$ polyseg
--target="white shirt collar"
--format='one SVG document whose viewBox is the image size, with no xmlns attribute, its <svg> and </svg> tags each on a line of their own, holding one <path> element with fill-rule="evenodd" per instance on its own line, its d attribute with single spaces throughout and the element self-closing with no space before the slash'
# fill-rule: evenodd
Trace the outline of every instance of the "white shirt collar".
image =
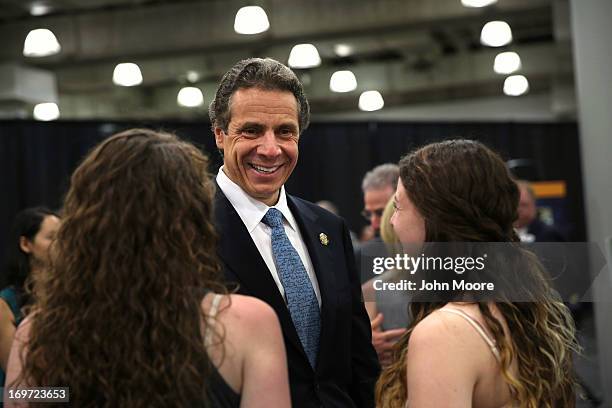
<svg viewBox="0 0 612 408">
<path fill-rule="evenodd" d="M 253 198 L 227 176 L 223 170 L 224 166 L 219 169 L 216 179 L 217 183 L 222 191 L 235 209 L 249 232 L 250 234 L 260 222 L 267 212 L 269 208 L 276 208 L 283 214 L 284 218 L 293 230 L 298 231 L 297 224 L 287 204 L 287 199 L 284 186 L 281 186 L 278 202 L 274 206 L 269 207 L 264 203 Z"/>
</svg>

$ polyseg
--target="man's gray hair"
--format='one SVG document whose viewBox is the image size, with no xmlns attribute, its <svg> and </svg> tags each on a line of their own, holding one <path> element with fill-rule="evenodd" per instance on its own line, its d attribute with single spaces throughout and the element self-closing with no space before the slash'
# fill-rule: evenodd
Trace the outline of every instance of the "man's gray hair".
<svg viewBox="0 0 612 408">
<path fill-rule="evenodd" d="M 362 191 L 365 192 L 371 190 L 380 190 L 388 188 L 391 188 L 395 190 L 399 177 L 399 166 L 391 163 L 388 163 L 377 166 L 365 174 L 362 184 Z"/>
<path fill-rule="evenodd" d="M 290 91 L 295 97 L 297 102 L 299 129 L 300 134 L 307 128 L 310 118 L 310 108 L 301 83 L 293 71 L 281 63 L 271 58 L 249 58 L 238 62 L 223 76 L 214 98 L 209 107 L 209 115 L 213 130 L 217 127 L 221 128 L 227 133 L 227 128 L 231 118 L 231 97 L 240 88 L 260 88 L 266 90 Z"/>
</svg>

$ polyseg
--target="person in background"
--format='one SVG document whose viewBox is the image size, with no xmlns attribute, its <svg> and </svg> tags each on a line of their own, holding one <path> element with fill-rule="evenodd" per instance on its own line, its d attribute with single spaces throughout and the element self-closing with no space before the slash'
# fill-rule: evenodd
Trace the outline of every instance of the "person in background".
<svg viewBox="0 0 612 408">
<path fill-rule="evenodd" d="M 547 225 L 539 219 L 534 191 L 529 182 L 522 180 L 516 181 L 520 194 L 520 198 L 518 208 L 518 217 L 515 223 L 515 227 L 520 240 L 527 243 L 534 242 L 565 242 L 566 240 L 562 233 L 552 226 Z"/>
<path fill-rule="evenodd" d="M 376 166 L 366 173 L 362 181 L 362 189 L 364 197 L 364 208 L 361 215 L 368 221 L 375 233 L 376 237 L 380 236 L 381 219 L 385 207 L 389 200 L 394 194 L 399 176 L 399 167 L 395 164 L 387 163 Z"/>
<path fill-rule="evenodd" d="M 380 236 L 381 218 L 386 205 L 392 197 L 396 187 L 399 176 L 399 170 L 396 164 L 387 163 L 375 167 L 366 173 L 362 182 L 362 189 L 364 196 L 364 208 L 361 215 L 369 222 L 369 226 L 374 235 L 373 238 L 365 242 L 355 250 L 356 264 L 360 271 L 360 278 L 362 284 L 371 279 L 374 275 L 371 269 L 371 258 L 379 256 L 384 256 L 384 244 Z"/>
<path fill-rule="evenodd" d="M 375 238 L 375 232 L 371 225 L 367 224 L 368 225 L 363 226 L 359 235 L 359 239 L 360 245 L 364 244 L 371 240 Z M 359 246 L 357 246 L 354 250 L 358 250 Z"/>
<path fill-rule="evenodd" d="M 102 142 L 89 153 L 73 174 L 62 212 L 63 219 L 55 241 L 51 267 L 34 285 L 36 302 L 31 313 L 17 330 L 9 360 L 4 400 L 8 407 L 17 402 L 8 399 L 8 389 L 60 386 L 69 388 L 70 405 L 78 407 L 201 407 L 253 407 L 290 407 L 286 358 L 278 320 L 271 308 L 255 298 L 227 294 L 221 282 L 221 270 L 215 252 L 217 236 L 212 223 L 214 185 L 207 173 L 208 160 L 196 148 L 173 135 L 141 129 L 132 129 L 115 135 Z"/>
<path fill-rule="evenodd" d="M 30 296 L 26 289 L 30 284 L 32 278 L 45 272 L 49 262 L 49 248 L 54 240 L 60 224 L 60 219 L 57 213 L 45 207 L 26 208 L 19 212 L 14 219 L 6 255 L 7 265 L 2 281 L 0 295 L 0 381 L 4 385 L 5 373 L 14 333 L 24 316 L 22 309 L 30 304 Z"/>
<path fill-rule="evenodd" d="M 240 293 L 256 296 L 271 305 L 278 314 L 287 347 L 292 403 L 299 407 L 370 407 L 374 405 L 373 388 L 380 369 L 375 351 L 372 346 L 370 325 L 361 297 L 360 282 L 355 268 L 353 250 L 347 226 L 343 220 L 314 204 L 286 193 L 284 185 L 297 164 L 300 138 L 308 125 L 310 116 L 309 105 L 297 76 L 286 66 L 272 59 L 249 58 L 236 63 L 223 77 L 209 110 L 216 145 L 223 153 L 223 166 L 219 169 L 216 180 L 219 187 L 215 203 L 215 223 L 220 234 L 219 254 L 228 284 L 238 284 Z"/>
<path fill-rule="evenodd" d="M 375 290 L 374 283 L 377 279 L 383 282 L 398 282 L 404 277 L 404 273 L 396 269 L 391 269 L 373 278 L 361 286 L 367 311 L 371 321 L 372 331 L 372 342 L 377 352 L 382 366 L 387 365 L 391 360 L 391 354 L 393 346 L 404 333 L 409 324 L 408 305 L 410 300 L 409 291 L 383 291 Z M 388 257 L 392 257 L 401 252 L 400 244 L 391 224 L 390 220 L 394 212 L 393 199 L 392 197 L 386 206 L 381 218 L 380 235 L 386 247 Z"/>
<path fill-rule="evenodd" d="M 542 268 L 536 257 L 518 247 L 513 225 L 517 217 L 519 192 L 504 163 L 498 155 L 480 143 L 467 140 L 453 140 L 428 145 L 409 154 L 400 161 L 400 178 L 395 195 L 395 212 L 390 222 L 403 246 L 418 245 L 422 248 L 435 247 L 436 243 L 469 243 L 471 248 L 489 243 L 505 243 L 509 253 L 490 251 L 486 264 L 492 276 L 499 276 L 504 283 L 508 278 L 510 291 L 490 301 L 478 292 L 457 290 L 426 293 L 411 301 L 412 325 L 395 347 L 393 361 L 383 372 L 377 384 L 377 406 L 386 408 L 420 407 L 571 407 L 576 406 L 572 354 L 577 348 L 574 325 L 567 308 L 549 287 Z M 422 269 L 416 272 L 426 281 L 441 279 L 440 270 Z M 480 273 L 464 273 L 461 278 L 470 281 L 482 277 Z M 520 292 L 521 297 L 515 301 L 507 296 Z M 451 270 L 448 276 L 453 280 L 457 275 Z"/>
</svg>

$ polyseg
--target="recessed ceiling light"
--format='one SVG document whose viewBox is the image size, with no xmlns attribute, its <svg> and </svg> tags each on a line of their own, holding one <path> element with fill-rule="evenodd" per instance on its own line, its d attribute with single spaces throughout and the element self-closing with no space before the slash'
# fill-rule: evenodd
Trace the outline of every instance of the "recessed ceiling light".
<svg viewBox="0 0 612 408">
<path fill-rule="evenodd" d="M 247 6 L 239 9 L 235 16 L 234 29 L 236 33 L 248 35 L 258 34 L 267 31 L 270 26 L 266 12 L 262 7 L 256 6 Z"/>
<path fill-rule="evenodd" d="M 55 35 L 51 30 L 43 28 L 38 29 L 33 29 L 28 33 L 24 42 L 23 55 L 27 57 L 44 57 L 60 53 L 61 47 Z"/>
<path fill-rule="evenodd" d="M 34 119 L 41 121 L 50 121 L 58 119 L 60 114 L 58 106 L 56 103 L 40 103 L 35 106 L 33 110 Z"/>
<path fill-rule="evenodd" d="M 353 49 L 350 45 L 346 44 L 336 44 L 334 47 L 334 51 L 337 56 L 340 57 L 345 57 L 349 56 L 353 53 Z"/>
<path fill-rule="evenodd" d="M 340 93 L 354 91 L 357 87 L 357 83 L 356 78 L 352 71 L 346 70 L 341 70 L 333 73 L 331 77 L 329 86 L 331 91 Z"/>
<path fill-rule="evenodd" d="M 196 82 L 200 79 L 200 75 L 197 71 L 191 70 L 189 70 L 186 75 L 186 79 L 191 83 L 195 83 Z"/>
<path fill-rule="evenodd" d="M 506 95 L 513 96 L 519 96 L 525 94 L 529 89 L 529 85 L 528 81 L 526 77 L 522 75 L 513 75 L 506 78 L 504 82 L 503 90 Z"/>
<path fill-rule="evenodd" d="M 41 16 L 47 14 L 52 10 L 51 6 L 45 3 L 41 2 L 36 2 L 30 5 L 30 14 L 33 16 Z"/>
<path fill-rule="evenodd" d="M 360 110 L 365 111 L 374 111 L 382 109 L 384 106 L 384 101 L 382 96 L 379 91 L 374 90 L 372 91 L 367 91 L 363 92 L 360 96 L 358 105 Z"/>
<path fill-rule="evenodd" d="M 204 100 L 202 91 L 196 87 L 184 87 L 177 93 L 177 102 L 180 106 L 189 107 L 191 108 L 200 106 L 203 104 Z"/>
<path fill-rule="evenodd" d="M 498 1 L 496 0 L 461 0 L 462 5 L 466 7 L 475 8 L 485 7 L 495 3 Z"/>
<path fill-rule="evenodd" d="M 494 63 L 494 71 L 499 74 L 509 74 L 521 69 L 521 60 L 519 55 L 515 52 L 503 52 L 498 54 L 495 58 Z"/>
<path fill-rule="evenodd" d="M 486 46 L 497 47 L 503 46 L 509 44 L 512 40 L 512 32 L 510 26 L 506 22 L 502 21 L 490 21 L 483 26 L 480 39 L 481 43 Z"/>
<path fill-rule="evenodd" d="M 140 69 L 138 65 L 134 63 L 120 63 L 114 68 L 113 75 L 113 83 L 120 86 L 125 86 L 127 87 L 140 85 L 143 81 L 143 77 Z"/>
<path fill-rule="evenodd" d="M 292 49 L 289 56 L 288 63 L 290 67 L 295 68 L 310 68 L 318 66 L 321 64 L 321 59 L 319 54 L 316 48 L 313 44 L 296 44 Z"/>
</svg>

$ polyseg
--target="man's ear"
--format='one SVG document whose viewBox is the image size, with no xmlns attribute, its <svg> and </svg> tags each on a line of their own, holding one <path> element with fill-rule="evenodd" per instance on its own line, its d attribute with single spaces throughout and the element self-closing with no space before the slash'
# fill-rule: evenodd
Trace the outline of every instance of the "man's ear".
<svg viewBox="0 0 612 408">
<path fill-rule="evenodd" d="M 215 127 L 214 129 L 215 139 L 216 145 L 219 150 L 223 151 L 224 141 L 225 132 L 219 127 Z"/>
<path fill-rule="evenodd" d="M 25 237 L 24 236 L 20 236 L 19 239 L 19 246 L 21 250 L 23 252 L 28 254 L 32 252 L 31 249 L 31 244 L 29 240 Z"/>
</svg>

